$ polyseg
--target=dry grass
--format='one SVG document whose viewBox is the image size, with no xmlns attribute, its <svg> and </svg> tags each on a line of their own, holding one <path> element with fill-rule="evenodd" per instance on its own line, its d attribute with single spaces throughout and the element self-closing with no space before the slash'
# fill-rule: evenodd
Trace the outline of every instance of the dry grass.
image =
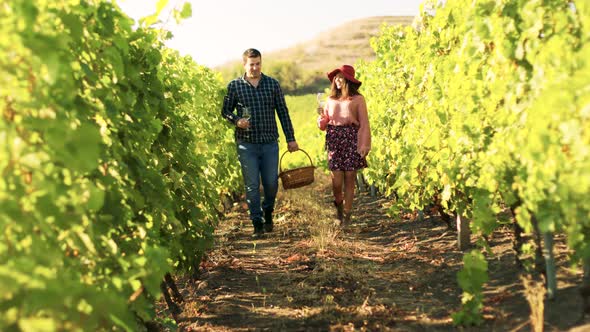
<svg viewBox="0 0 590 332">
<path fill-rule="evenodd" d="M 387 215 L 383 199 L 360 195 L 354 207 L 355 219 L 350 226 L 340 229 L 333 224 L 335 211 L 331 199 L 328 176 L 320 174 L 312 186 L 288 191 L 281 190 L 278 198 L 275 232 L 260 239 L 252 239 L 245 206 L 237 203 L 228 213 L 216 233 L 216 247 L 202 265 L 203 271 L 196 282 L 181 276 L 178 281 L 185 300 L 178 324 L 181 331 L 458 331 L 451 321 L 451 314 L 459 308 L 461 291 L 456 282 L 456 274 L 460 267 L 463 252 L 456 250 L 456 237 L 439 221 L 427 217 L 423 220 L 393 219 Z M 558 296 L 551 304 L 551 310 L 543 310 L 542 285 L 521 283 L 514 264 L 509 232 L 501 231 L 494 238 L 494 259 L 490 260 L 490 282 L 486 285 L 485 318 L 484 326 L 460 328 L 466 332 L 523 330 L 530 324 L 537 324 L 529 330 L 545 327 L 549 331 L 562 331 L 580 323 L 574 323 L 579 317 L 576 311 L 581 302 L 574 296 L 577 290 L 571 286 L 579 274 L 560 275 L 562 282 Z M 168 317 L 164 304 L 159 304 L 159 317 Z M 558 255 L 562 264 L 566 258 Z"/>
<path fill-rule="evenodd" d="M 346 231 L 335 220 L 335 209 L 331 203 L 331 196 L 320 197 L 315 189 L 310 198 L 310 192 L 303 190 L 283 191 L 280 198 L 288 207 L 292 215 L 284 216 L 288 219 L 307 229 L 307 234 L 288 254 L 287 262 L 306 266 L 309 273 L 304 274 L 290 273 L 291 282 L 280 290 L 291 302 L 308 308 L 301 313 L 306 317 L 312 317 L 316 321 L 336 322 L 330 330 L 337 331 L 351 330 L 350 321 L 359 321 L 382 314 L 384 318 L 390 316 L 391 312 L 380 304 L 369 303 L 375 292 L 368 284 L 366 276 L 374 272 L 371 264 L 359 264 L 354 262 L 359 256 L 359 243 L 345 233 L 351 230 Z M 323 192 L 328 191 L 330 177 L 320 176 L 316 188 L 323 187 Z"/>
<path fill-rule="evenodd" d="M 331 220 L 324 220 L 319 221 L 310 231 L 311 237 L 311 241 L 312 245 L 317 251 L 320 254 L 324 253 L 338 249 L 340 241 L 338 241 L 338 236 L 341 230 L 340 226 L 335 222 Z"/>
</svg>

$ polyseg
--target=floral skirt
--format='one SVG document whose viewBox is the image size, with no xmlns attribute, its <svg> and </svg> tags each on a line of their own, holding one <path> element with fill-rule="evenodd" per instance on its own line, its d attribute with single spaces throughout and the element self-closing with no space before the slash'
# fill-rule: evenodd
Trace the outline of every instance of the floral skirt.
<svg viewBox="0 0 590 332">
<path fill-rule="evenodd" d="M 362 158 L 357 152 L 358 132 L 358 127 L 353 125 L 343 126 L 336 126 L 328 125 L 326 132 L 326 149 L 328 153 L 328 166 L 331 171 L 350 171 L 362 169 L 367 167 L 367 163 L 366 158 Z"/>
</svg>

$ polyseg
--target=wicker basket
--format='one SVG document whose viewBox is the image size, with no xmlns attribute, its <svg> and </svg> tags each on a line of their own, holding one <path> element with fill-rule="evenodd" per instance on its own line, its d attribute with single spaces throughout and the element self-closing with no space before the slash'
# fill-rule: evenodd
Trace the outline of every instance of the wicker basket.
<svg viewBox="0 0 590 332">
<path fill-rule="evenodd" d="M 310 162 L 311 166 L 307 166 L 283 171 L 282 166 L 282 162 L 284 155 L 289 151 L 285 151 L 281 156 L 279 164 L 279 176 L 281 179 L 284 190 L 299 188 L 310 184 L 314 182 L 314 173 L 315 167 L 309 155 L 303 149 L 298 149 L 306 154 Z"/>
</svg>

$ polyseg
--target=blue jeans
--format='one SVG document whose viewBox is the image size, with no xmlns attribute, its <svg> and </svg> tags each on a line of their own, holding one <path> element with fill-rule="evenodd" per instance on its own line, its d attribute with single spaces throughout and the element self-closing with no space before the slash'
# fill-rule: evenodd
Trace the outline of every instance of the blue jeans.
<svg viewBox="0 0 590 332">
<path fill-rule="evenodd" d="M 242 170 L 242 173 L 245 185 L 247 203 L 249 208 L 250 218 L 254 224 L 259 224 L 263 221 L 262 210 L 273 210 L 278 189 L 278 159 L 279 151 L 278 142 L 254 144 L 241 141 L 237 141 L 237 151 Z M 264 199 L 261 210 L 260 183 L 261 179 L 264 193 Z"/>
</svg>

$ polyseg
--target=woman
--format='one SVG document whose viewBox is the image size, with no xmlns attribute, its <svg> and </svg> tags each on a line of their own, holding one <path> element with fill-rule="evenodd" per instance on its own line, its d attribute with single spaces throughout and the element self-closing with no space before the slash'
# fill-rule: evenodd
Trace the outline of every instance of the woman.
<svg viewBox="0 0 590 332">
<path fill-rule="evenodd" d="M 331 93 L 323 109 L 319 107 L 318 127 L 326 132 L 326 147 L 328 154 L 328 165 L 332 175 L 332 186 L 334 198 L 334 203 L 337 209 L 337 219 L 344 224 L 350 223 L 352 206 L 354 195 L 356 174 L 357 170 L 367 167 L 366 157 L 370 149 L 371 137 L 365 98 L 357 91 L 362 83 L 355 78 L 355 69 L 349 65 L 344 65 L 326 74 L 331 82 Z"/>
</svg>

